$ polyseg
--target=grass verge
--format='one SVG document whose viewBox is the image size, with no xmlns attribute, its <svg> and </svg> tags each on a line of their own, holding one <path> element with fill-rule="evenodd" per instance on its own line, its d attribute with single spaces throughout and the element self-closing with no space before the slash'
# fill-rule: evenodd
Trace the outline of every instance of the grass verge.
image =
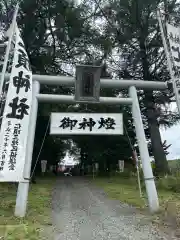
<svg viewBox="0 0 180 240">
<path fill-rule="evenodd" d="M 51 196 L 53 184 L 55 180 L 53 179 L 38 179 L 36 184 L 31 184 L 30 186 L 28 204 L 28 209 L 27 214 L 25 218 L 17 218 L 13 216 L 14 212 L 16 197 L 16 188 L 15 184 L 5 183 L 0 183 L 0 240 L 30 240 L 43 239 L 43 233 L 47 227 L 51 225 Z"/>
<path fill-rule="evenodd" d="M 110 198 L 118 200 L 136 207 L 137 208 L 142 211 L 143 210 L 147 209 L 147 197 L 146 195 L 144 185 L 142 190 L 143 194 L 143 198 L 140 197 L 137 181 L 137 179 L 132 177 L 133 178 L 127 179 L 123 179 L 119 177 L 113 177 L 109 178 L 96 178 L 92 181 L 99 186 L 104 189 L 104 190 Z M 166 226 L 170 225 L 177 229 L 180 225 L 180 194 L 173 192 L 173 191 L 161 189 L 157 184 L 158 189 L 158 193 L 160 205 L 160 211 L 152 217 L 152 220 L 157 224 Z"/>
</svg>

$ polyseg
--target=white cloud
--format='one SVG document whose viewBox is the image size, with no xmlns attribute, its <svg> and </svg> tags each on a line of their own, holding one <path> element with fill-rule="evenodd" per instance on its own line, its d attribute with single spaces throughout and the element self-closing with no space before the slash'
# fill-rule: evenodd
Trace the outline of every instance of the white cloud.
<svg viewBox="0 0 180 240">
<path fill-rule="evenodd" d="M 167 144 L 172 144 L 172 146 L 168 149 L 169 155 L 167 157 L 168 160 L 176 159 L 180 159 L 180 123 L 179 123 L 165 130 L 164 128 L 160 129 L 162 140 L 162 141 L 166 140 L 167 142 Z M 176 111 L 177 113 L 177 104 L 175 103 L 171 103 L 171 111 Z"/>
<path fill-rule="evenodd" d="M 168 160 L 176 159 L 180 159 L 180 124 L 177 124 L 166 130 L 162 129 L 160 130 L 161 134 L 162 140 L 167 140 L 167 144 L 172 144 L 172 146 L 168 149 L 169 153 L 168 157 L 167 155 Z"/>
</svg>

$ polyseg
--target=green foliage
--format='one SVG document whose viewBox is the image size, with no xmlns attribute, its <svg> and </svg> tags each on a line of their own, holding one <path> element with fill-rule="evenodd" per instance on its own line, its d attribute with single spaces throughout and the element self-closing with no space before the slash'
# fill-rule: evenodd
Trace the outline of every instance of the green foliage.
<svg viewBox="0 0 180 240">
<path fill-rule="evenodd" d="M 101 10 L 101 15 L 105 22 L 105 26 L 104 35 L 112 39 L 113 42 L 116 47 L 115 53 L 120 54 L 123 63 L 119 65 L 119 58 L 117 62 L 113 57 L 109 56 L 109 60 L 115 68 L 114 72 L 118 77 L 140 79 L 155 81 L 169 81 L 169 75 L 167 70 L 164 51 L 162 53 L 162 43 L 156 15 L 157 7 L 163 5 L 164 1 L 159 1 L 155 0 L 151 1 L 131 0 L 133 1 L 122 0 L 121 2 L 117 1 L 101 1 L 99 7 Z M 143 117 L 144 125 L 147 138 L 150 138 L 149 145 L 151 144 L 150 148 L 155 159 L 156 169 L 159 172 L 168 172 L 168 167 L 165 152 L 166 147 L 162 144 L 159 128 L 160 124 L 167 126 L 174 124 L 179 118 L 176 113 L 171 112 L 168 105 L 173 94 L 169 92 L 141 91 L 139 95 Z M 178 1 L 168 1 L 166 6 L 171 14 L 171 12 L 179 11 L 179 6 Z M 163 104 L 166 104 L 166 111 L 164 111 Z"/>
<path fill-rule="evenodd" d="M 170 170 L 171 173 L 174 174 L 179 174 L 180 172 L 180 159 L 176 159 L 178 160 L 169 160 L 168 163 Z"/>
<path fill-rule="evenodd" d="M 0 205 L 0 235 L 1 239 L 11 240 L 20 239 L 31 239 L 35 240 L 44 239 L 43 237 L 48 235 L 48 239 L 50 239 L 52 235 L 50 237 L 48 232 L 51 228 L 49 224 L 51 224 L 50 213 L 51 215 L 50 201 L 51 203 L 51 194 L 54 183 L 54 178 L 50 179 L 38 179 L 37 184 L 33 184 L 30 188 L 29 196 L 28 201 L 28 209 L 27 214 L 25 218 L 17 218 L 13 216 L 14 209 L 17 189 L 15 184 L 11 183 L 0 183 L 0 200 L 1 198 Z"/>
<path fill-rule="evenodd" d="M 180 176 L 166 176 L 168 177 L 164 177 L 157 180 L 157 187 L 161 189 L 171 191 L 175 193 L 180 193 Z"/>
</svg>

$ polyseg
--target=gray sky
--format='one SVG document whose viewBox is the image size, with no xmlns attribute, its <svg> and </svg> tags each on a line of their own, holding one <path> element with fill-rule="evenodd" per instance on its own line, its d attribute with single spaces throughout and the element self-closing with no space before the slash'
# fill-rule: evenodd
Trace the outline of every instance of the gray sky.
<svg viewBox="0 0 180 240">
<path fill-rule="evenodd" d="M 178 124 L 166 130 L 161 130 L 162 141 L 163 140 L 167 140 L 168 145 L 169 144 L 173 144 L 172 145 L 168 150 L 170 152 L 167 158 L 169 159 L 167 160 L 180 159 L 180 124 Z"/>
<path fill-rule="evenodd" d="M 180 159 L 180 123 L 177 124 L 166 130 L 165 129 L 161 129 L 161 134 L 162 140 L 167 140 L 167 144 L 172 144 L 172 146 L 167 150 L 170 152 L 168 156 L 167 155 L 168 160 L 179 159 Z M 177 109 L 176 103 L 173 103 L 172 106 L 172 111 Z"/>
</svg>

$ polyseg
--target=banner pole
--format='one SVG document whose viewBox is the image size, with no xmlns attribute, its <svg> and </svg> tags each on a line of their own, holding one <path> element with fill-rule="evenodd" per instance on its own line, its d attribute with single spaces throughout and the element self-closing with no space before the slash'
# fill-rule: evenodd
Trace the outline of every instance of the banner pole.
<svg viewBox="0 0 180 240">
<path fill-rule="evenodd" d="M 137 177 L 139 190 L 140 198 L 142 198 L 142 191 L 140 177 L 139 165 L 138 158 L 136 150 L 134 150 L 133 153 L 135 161 L 137 173 Z"/>
<path fill-rule="evenodd" d="M 0 96 L 2 96 L 3 92 L 3 88 L 5 76 L 8 62 L 10 52 L 11 48 L 11 45 L 13 37 L 16 24 L 16 20 L 19 8 L 19 6 L 17 3 L 16 7 L 13 17 L 11 28 L 12 28 L 10 32 L 9 38 L 8 39 L 8 43 L 6 49 L 5 57 L 2 71 L 0 81 Z"/>
<path fill-rule="evenodd" d="M 178 111 L 180 116 L 180 97 L 178 93 L 178 90 L 176 86 L 176 80 L 174 76 L 173 69 L 173 67 L 171 59 L 171 55 L 169 51 L 168 46 L 167 44 L 165 35 L 162 22 L 161 17 L 161 13 L 159 9 L 157 11 L 157 17 L 159 24 L 162 40 L 166 56 L 167 60 L 167 64 L 170 74 L 173 87 L 173 90 L 175 95 Z"/>
</svg>

